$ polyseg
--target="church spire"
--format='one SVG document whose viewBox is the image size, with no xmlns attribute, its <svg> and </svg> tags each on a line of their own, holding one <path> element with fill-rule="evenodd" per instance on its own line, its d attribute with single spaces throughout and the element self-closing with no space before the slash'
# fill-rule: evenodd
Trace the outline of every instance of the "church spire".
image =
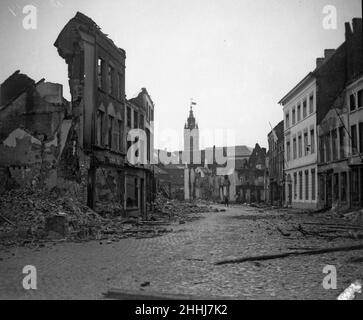
<svg viewBox="0 0 363 320">
<path fill-rule="evenodd" d="M 194 129 L 198 129 L 198 124 L 197 126 L 196 120 L 194 116 L 193 109 L 193 105 L 195 105 L 196 104 L 192 102 L 190 108 L 189 116 L 187 120 L 187 125 L 186 123 L 185 129 L 193 130 Z"/>
</svg>

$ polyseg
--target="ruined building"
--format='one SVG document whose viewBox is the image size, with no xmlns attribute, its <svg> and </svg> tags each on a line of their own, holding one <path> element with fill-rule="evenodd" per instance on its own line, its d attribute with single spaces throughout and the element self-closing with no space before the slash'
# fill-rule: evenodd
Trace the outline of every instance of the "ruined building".
<svg viewBox="0 0 363 320">
<path fill-rule="evenodd" d="M 63 97 L 61 85 L 47 82 L 43 79 L 38 82 L 17 71 L 1 84 L 0 115 L 0 193 L 12 187 L 42 187 L 53 188 L 57 186 L 63 175 L 60 168 L 61 160 L 72 121 L 69 112 L 69 104 Z"/>
<path fill-rule="evenodd" d="M 278 125 L 274 127 L 272 131 L 268 135 L 268 142 L 269 146 L 268 155 L 268 196 L 270 204 L 275 205 L 282 205 L 284 202 L 284 170 L 285 166 L 284 149 L 284 121 L 281 121 Z"/>
<path fill-rule="evenodd" d="M 71 97 L 70 104 L 63 98 L 62 85 L 47 83 L 42 80 L 37 83 L 28 77 L 17 72 L 4 82 L 1 87 L 0 126 L 0 174 L 2 178 L 2 188 L 6 189 L 9 184 L 22 186 L 24 183 L 30 186 L 41 185 L 48 188 L 56 187 L 67 191 L 93 209 L 104 204 L 112 204 L 119 209 L 120 214 L 141 214 L 145 216 L 150 209 L 153 196 L 150 192 L 153 178 L 150 156 L 153 142 L 152 122 L 154 117 L 154 105 L 146 89 L 142 89 L 141 93 L 134 99 L 127 101 L 125 95 L 125 51 L 119 48 L 104 34 L 94 21 L 78 12 L 66 25 L 59 35 L 54 45 L 68 67 L 69 82 Z M 146 157 L 147 161 L 140 164 L 130 164 L 127 158 L 127 130 L 137 128 L 145 130 Z"/>
<path fill-rule="evenodd" d="M 147 212 L 152 210 L 151 205 L 155 196 L 154 173 L 154 169 L 152 164 L 153 146 L 153 132 L 154 110 L 154 104 L 149 94 L 144 87 L 141 91 L 135 98 L 131 99 L 126 102 L 126 132 L 130 132 L 130 130 L 140 129 L 144 135 L 141 145 L 142 151 L 137 151 L 135 155 L 141 157 L 136 162 L 131 164 L 127 156 L 125 167 L 125 182 L 126 188 L 125 201 L 126 209 L 129 214 L 136 213 L 146 214 Z M 133 142 L 131 138 L 127 140 L 127 150 L 129 150 Z"/>
<path fill-rule="evenodd" d="M 236 169 L 239 181 L 237 187 L 237 197 L 238 202 L 247 203 L 255 203 L 264 202 L 266 198 L 265 182 L 266 166 L 266 156 L 267 156 L 265 148 L 261 148 L 257 143 L 249 159 L 245 162 L 243 167 Z"/>
<path fill-rule="evenodd" d="M 56 40 L 55 45 L 60 56 L 64 59 L 68 66 L 69 82 L 71 93 L 72 115 L 73 123 L 71 135 L 77 150 L 70 158 L 69 170 L 73 171 L 72 164 L 79 166 L 82 182 L 87 185 L 87 192 L 85 196 L 90 207 L 94 209 L 96 201 L 121 201 L 124 197 L 124 183 L 125 143 L 124 131 L 125 89 L 125 51 L 116 47 L 114 43 L 103 34 L 100 29 L 92 20 L 78 12 L 77 15 L 67 23 Z"/>
</svg>

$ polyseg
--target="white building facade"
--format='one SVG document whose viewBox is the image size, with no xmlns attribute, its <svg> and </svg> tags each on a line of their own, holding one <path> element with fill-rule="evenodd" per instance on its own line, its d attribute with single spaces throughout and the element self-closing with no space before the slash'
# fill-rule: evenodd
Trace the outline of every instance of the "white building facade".
<svg viewBox="0 0 363 320">
<path fill-rule="evenodd" d="M 317 147 L 317 132 L 316 101 L 317 88 L 315 76 L 311 73 L 306 77 L 279 102 L 283 106 L 284 120 L 285 154 L 285 186 L 286 202 L 294 208 L 309 209 L 316 209 L 318 204 L 317 171 L 317 156 L 318 152 Z"/>
</svg>

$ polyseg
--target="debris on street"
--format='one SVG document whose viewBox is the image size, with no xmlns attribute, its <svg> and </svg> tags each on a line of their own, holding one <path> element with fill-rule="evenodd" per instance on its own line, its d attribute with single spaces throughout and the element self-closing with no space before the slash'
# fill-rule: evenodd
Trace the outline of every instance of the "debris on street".
<svg viewBox="0 0 363 320">
<path fill-rule="evenodd" d="M 21 245 L 36 244 L 43 241 L 69 241 L 108 240 L 112 242 L 131 237 L 139 239 L 157 237 L 173 231 L 170 225 L 174 223 L 181 224 L 201 218 L 200 213 L 215 211 L 212 207 L 173 200 L 169 200 L 159 195 L 156 199 L 154 213 L 150 214 L 146 221 L 139 217 L 124 217 L 122 206 L 115 204 L 97 204 L 97 213 L 69 195 L 60 195 L 56 190 L 48 191 L 42 189 L 34 190 L 29 188 L 10 191 L 0 196 L 0 245 Z"/>
</svg>

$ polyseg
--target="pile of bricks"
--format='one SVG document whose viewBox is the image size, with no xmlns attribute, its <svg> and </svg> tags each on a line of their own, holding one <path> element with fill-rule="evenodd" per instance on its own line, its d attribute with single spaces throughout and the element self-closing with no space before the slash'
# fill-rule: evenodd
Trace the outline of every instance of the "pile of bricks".
<svg viewBox="0 0 363 320">
<path fill-rule="evenodd" d="M 104 221 L 100 216 L 86 206 L 79 203 L 78 200 L 68 197 L 61 197 L 56 191 L 50 192 L 42 189 L 36 190 L 27 188 L 23 189 L 12 190 L 0 196 L 0 244 L 15 244 L 33 242 L 37 240 L 72 237 L 80 237 L 85 234 L 97 234 L 97 229 Z"/>
<path fill-rule="evenodd" d="M 163 194 L 158 194 L 155 201 L 155 212 L 169 217 L 169 218 L 190 220 L 191 219 L 198 217 L 198 214 L 202 213 L 215 212 L 219 211 L 219 210 L 209 205 L 203 204 L 199 204 L 190 202 L 186 202 L 177 200 L 170 200 L 162 195 Z"/>
</svg>

